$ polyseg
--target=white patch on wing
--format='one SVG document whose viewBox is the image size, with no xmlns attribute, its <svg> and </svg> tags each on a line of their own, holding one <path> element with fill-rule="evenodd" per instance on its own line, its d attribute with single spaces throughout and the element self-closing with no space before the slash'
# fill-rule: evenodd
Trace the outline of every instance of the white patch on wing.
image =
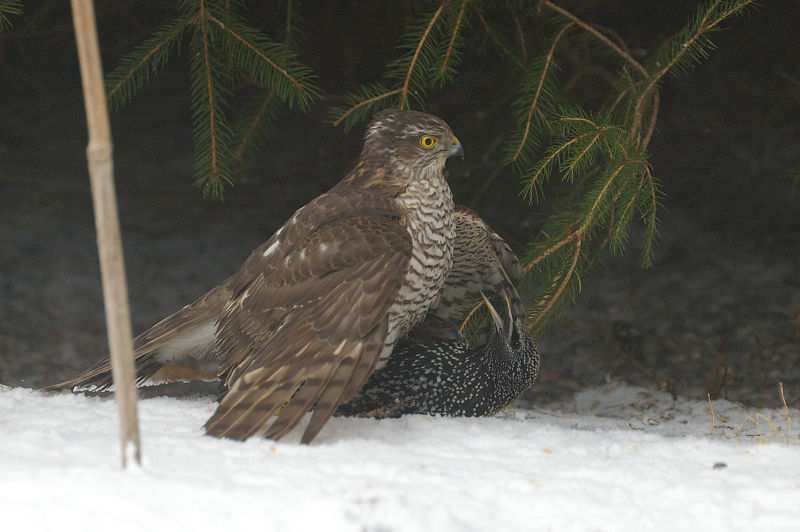
<svg viewBox="0 0 800 532">
<path fill-rule="evenodd" d="M 215 327 L 212 320 L 202 325 L 185 333 L 157 349 L 155 353 L 155 359 L 160 362 L 165 364 L 203 358 L 206 353 L 213 348 L 214 342 Z"/>
<path fill-rule="evenodd" d="M 263 254 L 264 257 L 266 257 L 273 253 L 276 250 L 280 243 L 280 240 L 275 239 L 277 240 L 271 245 L 267 248 Z"/>
</svg>

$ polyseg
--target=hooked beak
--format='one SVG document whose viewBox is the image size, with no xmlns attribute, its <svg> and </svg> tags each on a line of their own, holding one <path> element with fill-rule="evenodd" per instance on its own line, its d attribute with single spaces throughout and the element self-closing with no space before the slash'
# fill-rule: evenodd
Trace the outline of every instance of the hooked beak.
<svg viewBox="0 0 800 532">
<path fill-rule="evenodd" d="M 449 151 L 450 157 L 455 156 L 460 156 L 463 160 L 464 156 L 464 150 L 462 145 L 454 134 L 453 139 L 453 144 L 450 145 Z"/>
</svg>

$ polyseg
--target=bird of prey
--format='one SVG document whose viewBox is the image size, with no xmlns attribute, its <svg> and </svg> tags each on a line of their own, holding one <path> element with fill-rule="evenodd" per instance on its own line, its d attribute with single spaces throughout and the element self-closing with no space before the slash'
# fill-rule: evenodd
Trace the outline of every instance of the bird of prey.
<svg viewBox="0 0 800 532">
<path fill-rule="evenodd" d="M 455 213 L 456 232 L 453 245 L 453 265 L 440 292 L 439 301 L 430 308 L 424 322 L 414 329 L 396 345 L 387 367 L 374 373 L 358 396 L 336 410 L 338 415 L 398 415 L 404 413 L 441 413 L 465 416 L 463 386 L 475 377 L 480 368 L 484 368 L 473 396 L 482 398 L 483 403 L 469 411 L 469 416 L 490 413 L 514 398 L 533 382 L 538 358 L 535 345 L 524 327 L 526 316 L 516 285 L 522 283 L 523 273 L 519 260 L 504 240 L 473 211 L 464 207 L 457 207 Z M 197 326 L 220 316 L 231 297 L 230 283 L 226 282 L 136 338 L 137 379 L 140 384 L 152 379 L 168 379 L 166 370 L 175 370 L 179 379 L 203 377 L 199 372 L 187 371 L 197 357 L 215 359 L 213 340 L 190 347 L 198 337 Z M 506 301 L 509 308 L 509 326 L 494 318 L 494 334 L 489 341 L 473 338 L 469 341 L 460 335 L 452 320 L 465 314 L 485 293 Z M 106 359 L 95 367 L 63 385 L 103 389 L 111 385 L 111 367 Z M 435 379 L 443 388 L 425 400 L 421 395 Z M 493 397 L 488 389 L 492 382 L 499 389 Z M 440 398 L 452 394 L 451 403 L 444 404 Z M 164 338 L 179 337 L 158 348 Z"/>
<path fill-rule="evenodd" d="M 165 364 L 191 357 L 216 359 L 224 391 L 218 408 L 204 426 L 209 435 L 243 440 L 255 434 L 277 439 L 289 432 L 307 412 L 314 410 L 300 440 L 309 443 L 340 404 L 355 394 L 375 369 L 385 365 L 396 342 L 419 322 L 437 299 L 451 267 L 455 229 L 453 198 L 442 171 L 448 156 L 463 155 L 463 148 L 449 126 L 437 117 L 416 111 L 388 110 L 377 113 L 366 129 L 361 155 L 353 170 L 334 187 L 297 211 L 272 237 L 250 254 L 237 273 L 190 305 L 169 316 L 134 340 L 138 379 L 145 379 Z M 48 389 L 96 384 L 109 385 L 106 360 L 76 378 Z"/>
<path fill-rule="evenodd" d="M 475 345 L 462 338 L 456 340 L 442 339 L 434 341 L 409 337 L 398 342 L 391 357 L 385 366 L 372 374 L 367 382 L 355 396 L 338 408 L 336 415 L 368 417 L 397 417 L 404 414 L 436 414 L 454 416 L 480 416 L 493 414 L 507 405 L 532 385 L 538 373 L 539 353 L 520 316 L 514 314 L 510 299 L 506 298 L 508 323 L 504 323 L 489 301 L 485 300 L 493 321 L 493 330 L 486 345 Z"/>
</svg>

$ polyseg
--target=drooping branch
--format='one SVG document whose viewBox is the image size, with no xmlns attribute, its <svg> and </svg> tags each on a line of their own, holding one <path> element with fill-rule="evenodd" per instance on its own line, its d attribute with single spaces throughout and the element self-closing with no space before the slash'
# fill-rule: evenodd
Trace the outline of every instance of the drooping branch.
<svg viewBox="0 0 800 532">
<path fill-rule="evenodd" d="M 567 10 L 548 0 L 542 0 L 542 4 L 566 17 L 605 44 L 610 49 L 624 59 L 629 64 L 641 73 L 642 75 L 647 76 L 648 74 L 647 70 L 627 52 L 621 48 L 602 33 Z"/>
<path fill-rule="evenodd" d="M 531 133 L 533 119 L 534 115 L 538 108 L 540 97 L 552 63 L 555 49 L 563 36 L 573 23 L 569 23 L 562 28 L 555 36 L 547 53 L 546 58 L 529 106 L 523 128 L 523 132 L 517 148 L 511 158 L 512 162 L 518 160 L 522 151 L 527 143 Z"/>
<path fill-rule="evenodd" d="M 400 88 L 401 99 L 400 104 L 401 109 L 407 108 L 408 103 L 408 95 L 410 88 L 411 77 L 414 71 L 422 49 L 428 38 L 432 30 L 444 9 L 450 0 L 443 0 L 438 8 L 434 13 L 423 34 L 415 50 L 408 67 L 404 81 Z"/>
<path fill-rule="evenodd" d="M 469 0 L 463 0 L 455 24 L 453 31 L 440 67 L 438 71 L 438 74 L 440 78 L 444 76 L 455 48 L 455 44 L 464 18 L 464 14 Z"/>
<path fill-rule="evenodd" d="M 268 64 L 280 75 L 286 78 L 288 82 L 295 86 L 299 92 L 304 90 L 304 85 L 299 81 L 288 73 L 286 69 L 280 66 L 248 40 L 243 37 L 214 16 L 209 14 L 208 20 L 218 25 L 222 30 L 241 43 L 254 54 Z"/>
</svg>

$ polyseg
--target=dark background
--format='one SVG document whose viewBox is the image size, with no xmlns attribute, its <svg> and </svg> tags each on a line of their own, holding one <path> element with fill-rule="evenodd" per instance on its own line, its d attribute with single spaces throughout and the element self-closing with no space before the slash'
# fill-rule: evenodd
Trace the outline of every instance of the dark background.
<svg viewBox="0 0 800 532">
<path fill-rule="evenodd" d="M 660 115 L 650 149 L 653 169 L 667 193 L 660 219 L 662 239 L 653 268 L 638 269 L 636 235 L 626 256 L 607 257 L 593 275 L 584 279 L 579 300 L 538 339 L 543 356 L 542 374 L 528 398 L 542 402 L 613 378 L 700 399 L 707 393 L 757 405 L 779 405 L 778 382 L 784 382 L 790 407 L 800 404 L 800 187 L 790 176 L 800 167 L 800 1 L 769 1 L 712 36 L 719 49 L 698 68 L 662 84 Z M 261 152 L 236 172 L 237 185 L 226 192 L 224 203 L 205 200 L 191 184 L 193 163 L 186 50 L 129 105 L 112 115 L 118 195 L 135 332 L 139 332 L 224 279 L 297 208 L 342 178 L 358 156 L 361 128 L 347 133 L 330 125 L 328 106 L 341 103 L 342 93 L 379 78 L 412 11 L 405 2 L 307 2 L 301 7 L 303 58 L 317 73 L 326 96 L 307 113 L 280 111 Z M 13 29 L 0 38 L 0 384 L 35 387 L 71 376 L 104 355 L 106 340 L 85 155 L 86 132 L 78 69 L 67 2 L 27 2 Z M 509 66 L 476 41 L 452 85 L 432 93 L 426 109 L 448 120 L 466 148 L 466 160 L 449 163 L 450 180 L 457 201 L 472 205 L 522 254 L 551 209 L 552 195 L 532 207 L 519 198 L 519 179 L 510 172 L 497 172 L 497 148 L 508 127 L 507 104 L 513 96 Z M 613 29 L 642 55 L 684 24 L 697 2 L 607 1 L 561 3 L 586 19 Z M 110 72 L 119 57 L 172 14 L 169 2 L 98 2 L 98 13 L 105 69 Z M 277 34 L 283 9 L 268 4 L 248 11 L 248 21 Z M 494 174 L 488 189 L 480 186 Z"/>
</svg>

